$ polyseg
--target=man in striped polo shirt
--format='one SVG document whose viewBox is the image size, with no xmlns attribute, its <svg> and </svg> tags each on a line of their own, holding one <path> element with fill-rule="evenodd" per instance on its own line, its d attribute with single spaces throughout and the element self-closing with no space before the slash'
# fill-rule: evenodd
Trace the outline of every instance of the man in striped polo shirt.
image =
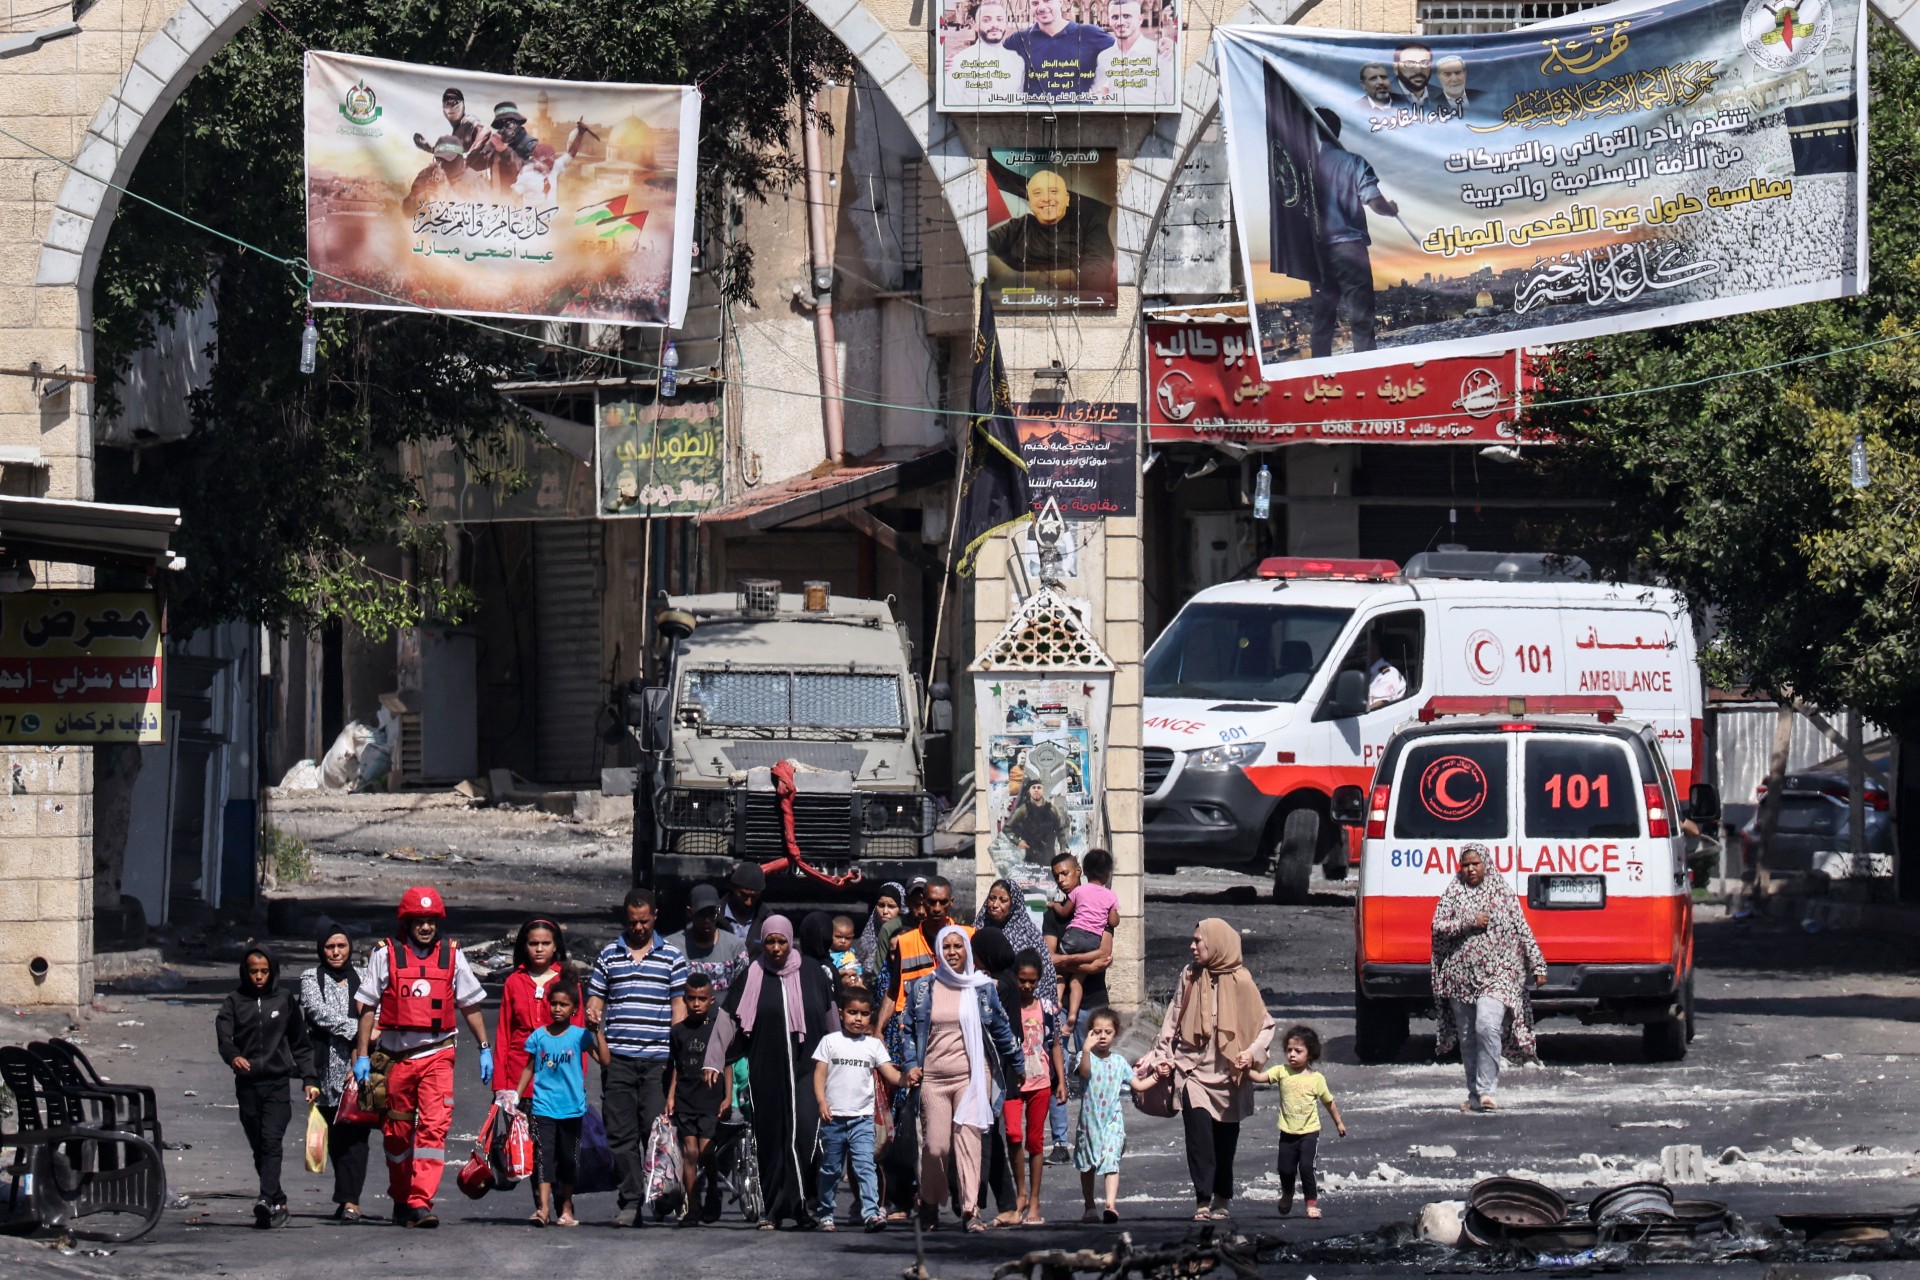
<svg viewBox="0 0 1920 1280">
<path fill-rule="evenodd" d="M 671 1026 L 684 1018 L 684 990 L 689 968 L 685 955 L 655 935 L 656 906 L 652 892 L 634 887 L 623 900 L 625 932 L 600 951 L 586 980 L 588 1026 L 604 1026 L 611 1060 L 603 1072 L 603 1117 L 620 1178 L 617 1226 L 644 1226 L 645 1161 L 648 1136 L 665 1103 L 665 1076 L 670 1060 Z"/>
</svg>

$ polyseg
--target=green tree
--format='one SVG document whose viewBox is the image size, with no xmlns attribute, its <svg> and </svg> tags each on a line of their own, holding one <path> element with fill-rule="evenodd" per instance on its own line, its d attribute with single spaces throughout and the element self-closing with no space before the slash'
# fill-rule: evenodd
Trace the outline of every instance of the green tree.
<svg viewBox="0 0 1920 1280">
<path fill-rule="evenodd" d="M 173 607 L 175 623 L 189 628 L 233 616 L 274 623 L 344 619 L 375 633 L 430 617 L 454 616 L 471 603 L 463 590 L 442 588 L 436 566 L 443 538 L 397 460 L 408 443 L 449 434 L 476 463 L 520 413 L 492 387 L 529 364 L 538 347 L 518 337 L 427 315 L 329 310 L 315 314 L 322 358 L 314 376 L 298 372 L 305 282 L 282 264 L 131 198 L 119 208 L 95 283 L 96 368 L 116 374 L 168 318 L 212 292 L 219 310 L 211 384 L 193 398 L 194 435 L 151 451 L 137 474 L 102 463 L 101 497 L 179 506 L 187 568 Z M 137 166 L 130 190 L 272 256 L 299 257 L 305 245 L 301 46 L 488 72 L 593 81 L 700 84 L 703 96 L 699 215 L 708 222 L 727 215 L 723 191 L 764 200 L 799 172 L 787 146 L 799 101 L 849 68 L 846 52 L 806 11 L 783 0 L 669 0 L 639 5 L 613 0 L 408 0 L 378 7 L 345 0 L 284 0 L 234 37 L 176 102 Z M 739 243 L 717 268 L 724 293 L 742 297 L 751 286 L 751 247 Z M 366 549 L 397 546 L 419 560 L 414 582 L 369 558 Z M 109 389 L 101 410 L 118 411 Z"/>
<path fill-rule="evenodd" d="M 1559 346 L 1536 366 L 1544 381 L 1528 423 L 1567 442 L 1548 463 L 1614 503 L 1608 513 L 1571 531 L 1610 574 L 1670 582 L 1718 620 L 1718 638 L 1707 656 L 1716 683 L 1747 683 L 1828 706 L 1853 706 L 1889 728 L 1920 728 L 1920 540 L 1914 537 L 1920 448 L 1920 341 L 1896 341 L 1834 356 L 1824 354 L 1920 329 L 1920 209 L 1911 198 L 1920 181 L 1920 56 L 1875 19 L 1870 48 L 1872 129 L 1869 158 L 1871 292 L 1865 296 Z M 1856 431 L 1865 439 L 1873 482 L 1864 491 L 1851 488 L 1849 456 Z M 1781 225 L 1781 252 L 1792 252 L 1794 227 Z"/>
</svg>

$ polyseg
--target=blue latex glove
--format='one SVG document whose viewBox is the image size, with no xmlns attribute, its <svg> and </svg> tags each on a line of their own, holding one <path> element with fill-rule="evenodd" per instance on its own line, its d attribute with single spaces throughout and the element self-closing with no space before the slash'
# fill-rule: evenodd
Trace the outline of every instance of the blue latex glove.
<svg viewBox="0 0 1920 1280">
<path fill-rule="evenodd" d="M 483 1083 L 491 1083 L 494 1072 L 494 1062 L 491 1048 L 482 1048 L 479 1055 L 479 1069 Z"/>
<path fill-rule="evenodd" d="M 366 1084 L 370 1077 L 371 1068 L 370 1057 L 362 1055 L 355 1058 L 352 1069 L 355 1080 L 362 1085 Z"/>
</svg>

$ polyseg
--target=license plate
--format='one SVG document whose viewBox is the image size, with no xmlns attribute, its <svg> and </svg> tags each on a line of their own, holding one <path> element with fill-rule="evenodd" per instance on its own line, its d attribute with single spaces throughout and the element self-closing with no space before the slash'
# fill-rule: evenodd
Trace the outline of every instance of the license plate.
<svg viewBox="0 0 1920 1280">
<path fill-rule="evenodd" d="M 1545 877 L 1540 894 L 1543 905 L 1554 907 L 1603 907 L 1605 903 L 1605 880 L 1599 876 L 1576 876 L 1554 875 Z"/>
</svg>

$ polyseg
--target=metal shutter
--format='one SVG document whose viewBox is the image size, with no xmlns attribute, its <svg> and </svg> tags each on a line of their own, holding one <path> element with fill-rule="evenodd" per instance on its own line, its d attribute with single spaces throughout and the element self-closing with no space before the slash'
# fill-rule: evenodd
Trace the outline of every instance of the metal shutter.
<svg viewBox="0 0 1920 1280">
<path fill-rule="evenodd" d="M 587 783 L 597 777 L 599 740 L 596 728 L 606 696 L 601 672 L 602 538 L 598 521 L 534 523 L 537 676 L 536 761 L 540 783 Z"/>
</svg>

